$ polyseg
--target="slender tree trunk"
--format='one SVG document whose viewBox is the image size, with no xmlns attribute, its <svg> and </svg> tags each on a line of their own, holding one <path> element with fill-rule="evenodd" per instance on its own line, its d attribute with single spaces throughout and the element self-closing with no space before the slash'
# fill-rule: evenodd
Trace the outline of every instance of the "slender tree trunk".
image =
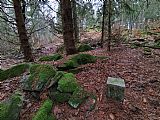
<svg viewBox="0 0 160 120">
<path fill-rule="evenodd" d="M 111 33 L 112 35 L 111 26 L 111 18 L 112 14 L 111 16 L 112 12 L 112 9 L 111 4 L 112 6 L 111 0 L 108 0 L 108 44 L 107 47 L 109 52 L 110 50 L 111 44 L 110 46 L 111 42 Z"/>
<path fill-rule="evenodd" d="M 72 11 L 71 2 L 70 0 L 60 0 L 61 4 L 62 18 L 63 34 L 64 43 L 67 54 L 68 55 L 77 53 L 75 45 L 74 36 L 73 37 L 74 33 L 73 26 Z"/>
<path fill-rule="evenodd" d="M 76 1 L 74 0 L 72 0 L 73 16 L 73 20 L 74 26 L 73 24 L 74 28 L 74 36 L 75 42 L 77 42 L 78 43 L 80 38 L 79 37 L 79 29 L 77 16 L 77 12 Z"/>
<path fill-rule="evenodd" d="M 33 61 L 33 58 L 31 48 L 29 43 L 29 39 L 27 35 L 27 31 L 26 31 L 24 19 L 23 17 L 21 4 L 20 0 L 13 0 L 14 7 L 16 19 L 17 26 L 20 42 L 23 49 L 24 57 L 26 61 Z"/>
<path fill-rule="evenodd" d="M 106 1 L 108 0 L 104 0 L 103 3 L 103 12 L 102 25 L 102 29 L 101 42 L 101 48 L 103 48 L 104 41 L 105 35 L 105 24 L 106 10 Z"/>
</svg>

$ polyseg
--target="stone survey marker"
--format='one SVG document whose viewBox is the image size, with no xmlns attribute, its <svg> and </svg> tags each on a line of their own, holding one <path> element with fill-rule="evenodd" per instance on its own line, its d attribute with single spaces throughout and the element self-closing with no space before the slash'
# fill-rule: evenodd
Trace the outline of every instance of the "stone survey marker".
<svg viewBox="0 0 160 120">
<path fill-rule="evenodd" d="M 107 84 L 107 97 L 112 98 L 118 101 L 123 101 L 124 99 L 125 84 L 125 81 L 124 80 L 120 78 L 116 78 L 108 77 Z"/>
</svg>

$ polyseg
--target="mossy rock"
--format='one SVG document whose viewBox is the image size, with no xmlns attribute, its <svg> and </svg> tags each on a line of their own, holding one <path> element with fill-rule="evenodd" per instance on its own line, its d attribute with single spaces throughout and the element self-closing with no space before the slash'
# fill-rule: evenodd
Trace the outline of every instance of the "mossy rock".
<svg viewBox="0 0 160 120">
<path fill-rule="evenodd" d="M 77 62 L 73 60 L 68 60 L 68 61 L 64 63 L 65 68 L 68 69 L 73 69 L 79 66 Z"/>
<path fill-rule="evenodd" d="M 55 116 L 51 113 L 52 111 L 53 104 L 52 100 L 48 99 L 48 101 L 47 99 L 39 109 L 35 116 L 34 116 L 32 120 L 56 120 Z"/>
<path fill-rule="evenodd" d="M 71 69 L 68 70 L 69 73 L 77 74 L 82 71 L 85 70 L 81 67 L 77 68 Z"/>
<path fill-rule="evenodd" d="M 9 104 L 5 103 L 0 103 L 0 120 L 9 120 L 8 117 L 8 112 Z"/>
<path fill-rule="evenodd" d="M 151 55 L 152 53 L 152 52 L 151 48 L 147 47 L 146 47 L 144 48 L 143 49 L 143 54 L 146 55 Z"/>
<path fill-rule="evenodd" d="M 57 88 L 60 92 L 64 92 L 69 93 L 74 92 L 79 86 L 74 75 L 75 74 L 69 73 L 68 73 L 64 74 L 64 75 L 58 82 L 58 88 Z"/>
<path fill-rule="evenodd" d="M 64 62 L 64 64 L 57 66 L 57 69 L 60 71 L 67 71 L 71 69 L 77 68 L 79 66 L 78 63 L 72 60 L 67 60 L 69 61 Z"/>
<path fill-rule="evenodd" d="M 160 49 L 160 42 L 159 42 L 155 43 L 155 45 L 153 47 L 153 48 L 158 49 Z"/>
<path fill-rule="evenodd" d="M 52 60 L 56 61 L 63 58 L 62 55 L 57 53 L 57 54 L 52 55 L 48 56 L 44 56 L 39 59 L 39 61 L 54 61 Z"/>
<path fill-rule="evenodd" d="M 145 55 L 151 55 L 153 53 L 145 51 L 142 53 Z"/>
<path fill-rule="evenodd" d="M 75 61 L 78 65 L 84 65 L 82 64 L 92 63 L 96 62 L 96 57 L 89 54 L 79 54 L 77 55 L 72 57 L 71 60 Z"/>
<path fill-rule="evenodd" d="M 76 89 L 73 93 L 73 94 L 69 100 L 68 102 L 69 104 L 70 105 L 74 108 L 76 108 L 83 102 L 87 99 L 88 95 L 88 93 L 81 88 Z"/>
<path fill-rule="evenodd" d="M 151 52 L 153 50 L 149 49 L 151 48 L 145 47 L 143 48 L 144 52 Z"/>
<path fill-rule="evenodd" d="M 35 65 L 37 66 L 32 66 L 30 69 L 31 74 L 30 75 L 28 79 L 23 81 L 23 86 L 24 88 L 22 89 L 27 90 L 38 91 L 42 91 L 47 84 L 49 84 L 50 80 L 56 75 L 56 71 L 52 66 L 48 65 Z"/>
<path fill-rule="evenodd" d="M 57 103 L 61 103 L 66 102 L 70 99 L 71 95 L 70 93 L 64 93 L 57 91 L 55 92 L 51 92 L 49 95 L 52 100 Z"/>
<path fill-rule="evenodd" d="M 29 64 L 20 64 L 15 66 L 14 66 L 6 70 L 1 71 L 0 74 L 0 81 L 5 80 L 9 78 L 11 78 L 19 76 L 25 72 L 29 67 Z"/>
<path fill-rule="evenodd" d="M 147 46 L 145 45 L 149 43 L 146 41 L 142 42 L 136 41 L 131 43 L 131 48 L 135 48 L 142 47 Z"/>
<path fill-rule="evenodd" d="M 79 54 L 72 57 L 72 58 L 67 61 L 62 65 L 57 67 L 59 71 L 60 70 L 64 71 L 67 70 L 74 69 L 80 66 L 81 65 L 89 63 L 93 63 L 96 62 L 97 58 L 96 56 L 93 56 L 89 54 Z"/>
<path fill-rule="evenodd" d="M 9 100 L 4 102 L 5 103 L 0 103 L 0 120 L 19 120 L 19 117 L 23 102 L 23 97 L 21 93 L 17 92 L 14 94 L 13 94 Z"/>
<path fill-rule="evenodd" d="M 78 48 L 78 49 L 79 52 L 83 52 L 93 50 L 93 49 L 90 45 L 86 44 L 81 44 Z"/>
<path fill-rule="evenodd" d="M 31 74 L 35 73 L 37 68 L 41 66 L 43 64 L 31 64 L 29 70 L 30 74 Z"/>
<path fill-rule="evenodd" d="M 64 76 L 64 72 L 62 71 L 57 71 L 55 76 L 52 78 L 48 87 L 49 88 L 54 87 L 58 87 L 58 81 Z"/>
<path fill-rule="evenodd" d="M 42 64 L 33 64 L 32 66 L 31 64 L 30 71 L 31 74 L 38 73 L 44 73 L 48 74 L 48 73 L 52 74 L 52 71 L 55 76 L 56 72 L 56 71 L 54 67 L 50 65 Z"/>
</svg>

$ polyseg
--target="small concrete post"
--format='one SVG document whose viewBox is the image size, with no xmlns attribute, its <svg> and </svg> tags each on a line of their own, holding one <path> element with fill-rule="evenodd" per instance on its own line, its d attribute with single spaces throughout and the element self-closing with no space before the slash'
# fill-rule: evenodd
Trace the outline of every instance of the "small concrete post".
<svg viewBox="0 0 160 120">
<path fill-rule="evenodd" d="M 124 99 L 125 83 L 124 80 L 120 78 L 116 78 L 108 77 L 107 84 L 107 97 L 112 98 L 118 101 L 121 101 L 121 103 Z"/>
</svg>

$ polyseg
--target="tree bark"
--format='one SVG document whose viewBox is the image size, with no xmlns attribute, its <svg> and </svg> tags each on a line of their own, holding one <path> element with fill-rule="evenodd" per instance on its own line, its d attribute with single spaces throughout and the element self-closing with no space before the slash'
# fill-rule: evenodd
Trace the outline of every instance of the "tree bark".
<svg viewBox="0 0 160 120">
<path fill-rule="evenodd" d="M 106 4 L 107 0 L 104 0 L 103 3 L 103 12 L 102 25 L 102 29 L 101 42 L 101 48 L 103 48 L 104 41 L 105 35 L 105 24 L 106 10 Z"/>
<path fill-rule="evenodd" d="M 79 28 L 78 24 L 77 13 L 76 0 L 72 0 L 72 6 L 73 10 L 72 8 L 73 14 L 73 19 L 74 33 L 74 38 L 76 43 L 78 43 L 80 38 L 79 37 Z"/>
<path fill-rule="evenodd" d="M 29 42 L 29 37 L 27 36 L 27 32 L 25 26 L 24 17 L 23 19 L 22 8 L 21 3 L 20 1 L 22 0 L 13 0 L 13 2 L 15 14 L 17 26 L 19 37 L 20 42 L 23 49 L 24 57 L 25 60 L 31 62 L 29 61 L 33 61 L 33 58 L 31 48 Z"/>
<path fill-rule="evenodd" d="M 111 33 L 112 35 L 111 26 L 111 18 L 112 14 L 111 16 L 112 12 L 111 13 L 112 9 L 112 5 L 111 0 L 108 0 L 108 46 L 107 44 L 108 51 L 110 51 L 111 45 L 110 46 L 111 42 Z"/>
<path fill-rule="evenodd" d="M 74 34 L 73 25 L 72 12 L 71 1 L 69 0 L 60 0 L 61 4 L 62 20 L 63 31 L 63 35 L 64 43 L 67 55 L 69 55 L 77 53 L 75 45 Z"/>
</svg>

